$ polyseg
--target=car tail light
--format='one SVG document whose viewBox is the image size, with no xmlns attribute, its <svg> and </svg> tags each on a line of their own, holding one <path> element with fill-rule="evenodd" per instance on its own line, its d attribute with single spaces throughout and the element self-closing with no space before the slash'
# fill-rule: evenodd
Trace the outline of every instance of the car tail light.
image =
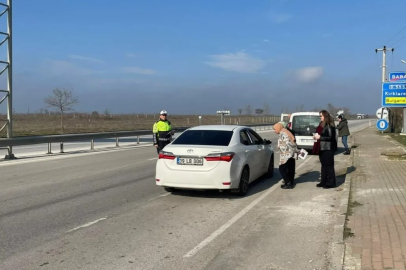
<svg viewBox="0 0 406 270">
<path fill-rule="evenodd" d="M 159 154 L 159 159 L 165 159 L 174 160 L 175 158 L 176 157 L 172 154 L 174 153 L 169 152 L 165 152 L 161 151 Z"/>
<path fill-rule="evenodd" d="M 205 157 L 206 161 L 223 161 L 230 162 L 233 158 L 235 154 L 234 152 L 227 152 L 223 153 L 216 153 L 210 154 Z"/>
<path fill-rule="evenodd" d="M 288 128 L 292 129 L 290 128 L 292 128 L 292 123 L 290 121 L 288 124 Z"/>
</svg>

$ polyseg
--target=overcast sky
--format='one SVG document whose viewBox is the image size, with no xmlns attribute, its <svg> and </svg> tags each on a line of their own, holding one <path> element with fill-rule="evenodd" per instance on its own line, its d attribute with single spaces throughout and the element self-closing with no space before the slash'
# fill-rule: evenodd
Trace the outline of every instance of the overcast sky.
<svg viewBox="0 0 406 270">
<path fill-rule="evenodd" d="M 14 106 L 17 112 L 35 111 L 45 107 L 43 100 L 54 88 L 71 89 L 81 102 L 75 107 L 76 111 L 102 111 L 107 108 L 113 113 L 156 113 L 165 108 L 170 114 L 185 113 L 211 113 L 226 108 L 234 112 L 249 105 L 254 109 L 268 102 L 273 113 L 279 113 L 282 106 L 291 108 L 302 105 L 307 109 L 326 106 L 329 101 L 337 106 L 347 106 L 355 113 L 374 113 L 381 103 L 381 73 L 382 53 L 375 54 L 375 49 L 386 45 L 395 47 L 395 54 L 388 53 L 388 70 L 405 70 L 406 66 L 399 61 L 406 58 L 406 29 L 395 36 L 405 25 L 403 1 L 362 1 L 270 0 L 266 1 L 226 0 L 191 1 L 187 0 L 160 1 L 92 0 L 73 1 L 69 0 L 41 0 L 37 1 L 14 1 L 13 11 L 14 93 Z M 6 31 L 6 22 L 3 17 L 0 23 Z M 4 47 L 0 52 L 5 59 L 6 52 Z"/>
</svg>

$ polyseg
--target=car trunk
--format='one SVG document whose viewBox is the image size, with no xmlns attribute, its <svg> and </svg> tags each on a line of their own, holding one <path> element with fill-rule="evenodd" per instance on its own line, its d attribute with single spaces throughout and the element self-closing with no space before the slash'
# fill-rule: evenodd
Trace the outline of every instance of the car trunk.
<svg viewBox="0 0 406 270">
<path fill-rule="evenodd" d="M 165 164 L 171 169 L 176 170 L 204 171 L 208 171 L 213 169 L 220 164 L 219 163 L 225 161 L 208 161 L 204 158 L 210 154 L 222 153 L 225 146 L 214 146 L 192 145 L 168 145 L 163 151 L 172 153 L 175 157 L 175 159 L 164 159 Z"/>
</svg>

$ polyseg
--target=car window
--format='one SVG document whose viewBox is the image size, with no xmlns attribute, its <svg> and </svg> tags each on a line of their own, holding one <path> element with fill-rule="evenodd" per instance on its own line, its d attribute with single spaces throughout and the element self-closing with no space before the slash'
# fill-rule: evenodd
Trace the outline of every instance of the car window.
<svg viewBox="0 0 406 270">
<path fill-rule="evenodd" d="M 224 146 L 228 146 L 231 140 L 234 131 L 210 130 L 187 130 L 175 139 L 172 143 L 176 145 L 205 145 Z"/>
<path fill-rule="evenodd" d="M 241 131 L 240 134 L 240 142 L 245 145 L 249 145 L 250 143 L 249 137 L 248 136 L 246 132 L 247 131 Z"/>
<path fill-rule="evenodd" d="M 315 133 L 316 129 L 320 122 L 320 117 L 315 115 L 297 115 L 299 116 L 294 116 L 292 120 L 292 125 L 291 129 L 295 135 L 310 135 L 314 133 Z"/>
<path fill-rule="evenodd" d="M 249 135 L 252 140 L 254 144 L 258 145 L 259 144 L 263 144 L 263 140 L 256 132 L 252 130 L 248 130 Z"/>
</svg>

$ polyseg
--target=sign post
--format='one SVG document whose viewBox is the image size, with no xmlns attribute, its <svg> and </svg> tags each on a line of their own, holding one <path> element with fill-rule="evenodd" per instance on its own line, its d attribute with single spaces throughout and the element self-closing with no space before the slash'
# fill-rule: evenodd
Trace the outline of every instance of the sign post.
<svg viewBox="0 0 406 270">
<path fill-rule="evenodd" d="M 406 107 L 406 82 L 401 83 L 385 82 L 386 83 L 382 83 L 382 106 L 385 107 Z"/>
<path fill-rule="evenodd" d="M 389 81 L 392 82 L 406 82 L 406 72 L 402 71 L 398 72 L 390 72 L 389 75 Z"/>
<path fill-rule="evenodd" d="M 230 111 L 217 111 L 217 115 L 221 115 L 221 125 L 225 124 L 224 117 L 226 115 L 230 115 Z"/>
<path fill-rule="evenodd" d="M 389 112 L 388 108 L 382 107 L 377 110 L 376 115 L 378 119 L 384 119 L 388 120 Z"/>
<path fill-rule="evenodd" d="M 379 120 L 378 120 L 376 125 L 379 131 L 380 129 L 382 132 L 387 129 L 389 125 L 387 120 L 385 119 L 381 119 Z"/>
<path fill-rule="evenodd" d="M 387 107 L 403 107 L 403 131 L 402 135 L 406 135 L 406 72 L 390 72 L 390 78 L 391 82 L 382 83 L 382 106 Z"/>
</svg>

